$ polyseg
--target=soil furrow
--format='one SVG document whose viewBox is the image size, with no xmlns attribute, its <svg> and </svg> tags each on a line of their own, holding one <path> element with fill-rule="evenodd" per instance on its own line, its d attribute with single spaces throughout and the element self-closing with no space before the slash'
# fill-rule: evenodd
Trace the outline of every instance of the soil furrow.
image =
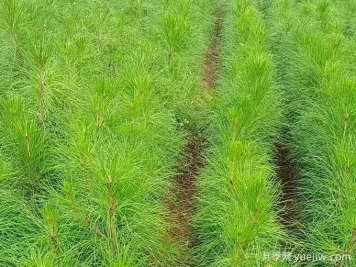
<svg viewBox="0 0 356 267">
<path fill-rule="evenodd" d="M 276 144 L 276 155 L 275 161 L 277 178 L 278 178 L 281 184 L 281 188 L 282 190 L 279 204 L 283 209 L 283 213 L 281 214 L 280 221 L 287 229 L 291 234 L 297 234 L 296 224 L 299 219 L 298 205 L 297 186 L 298 188 L 297 179 L 297 166 L 293 161 L 291 157 L 291 152 L 289 148 L 281 144 Z"/>
<path fill-rule="evenodd" d="M 179 174 L 174 177 L 174 183 L 172 192 L 173 198 L 169 204 L 170 216 L 170 220 L 172 220 L 173 227 L 170 233 L 171 238 L 179 242 L 183 246 L 184 254 L 179 266 L 193 266 L 193 254 L 192 250 L 196 242 L 194 237 L 193 228 L 191 221 L 194 210 L 194 201 L 193 199 L 196 192 L 196 188 L 195 184 L 197 176 L 199 175 L 200 171 L 204 164 L 204 161 L 202 156 L 202 152 L 207 143 L 205 141 L 203 137 L 200 134 L 190 133 L 187 136 L 187 142 L 183 152 L 183 158 L 178 169 Z"/>
<path fill-rule="evenodd" d="M 186 144 L 183 150 L 181 162 L 177 168 L 178 174 L 174 178 L 172 192 L 171 190 L 172 197 L 168 204 L 169 212 L 169 220 L 173 226 L 170 232 L 171 238 L 183 245 L 184 252 L 178 266 L 195 266 L 194 259 L 194 248 L 197 242 L 193 232 L 192 217 L 194 213 L 194 197 L 196 193 L 196 181 L 201 169 L 204 165 L 203 150 L 207 146 L 207 142 L 201 132 L 197 132 L 190 129 L 186 129 Z M 220 13 L 217 13 L 213 32 L 210 43 L 205 52 L 203 64 L 203 69 L 201 87 L 201 91 L 208 91 L 214 89 L 216 82 L 217 74 L 219 67 L 219 61 L 221 37 L 222 25 L 222 17 Z"/>
<path fill-rule="evenodd" d="M 221 49 L 221 43 L 223 23 L 223 15 L 220 10 L 216 15 L 216 20 L 214 24 L 214 29 L 210 44 L 208 48 L 206 49 L 205 54 L 203 66 L 203 71 L 201 89 L 204 91 L 213 89 L 216 85 L 217 75 L 219 66 L 219 62 Z"/>
</svg>

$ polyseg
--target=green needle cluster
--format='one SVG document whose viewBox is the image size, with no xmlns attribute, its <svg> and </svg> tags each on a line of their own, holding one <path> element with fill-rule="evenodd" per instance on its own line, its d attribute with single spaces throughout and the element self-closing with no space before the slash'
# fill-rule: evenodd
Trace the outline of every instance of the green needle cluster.
<svg viewBox="0 0 356 267">
<path fill-rule="evenodd" d="M 197 197 L 198 209 L 195 218 L 196 229 L 200 245 L 198 250 L 199 266 L 268 266 L 268 260 L 264 255 L 282 251 L 281 240 L 287 237 L 278 220 L 279 209 L 276 205 L 280 189 L 279 185 L 275 178 L 274 168 L 270 160 L 274 149 L 273 143 L 283 120 L 279 94 L 274 79 L 274 69 L 271 54 L 268 50 L 268 35 L 262 18 L 252 1 L 229 1 L 226 8 L 227 12 L 225 19 L 222 68 L 216 95 L 212 104 L 210 135 L 211 148 L 206 152 L 207 166 L 198 181 L 199 193 Z M 285 266 L 283 262 L 276 263 L 272 266 Z"/>
<path fill-rule="evenodd" d="M 355 127 L 356 73 L 353 64 L 355 44 L 355 36 L 350 30 L 351 25 L 355 25 L 354 20 L 345 9 L 355 9 L 354 1 L 308 1 L 304 2 L 290 1 L 275 1 L 272 19 L 276 36 L 276 57 L 283 63 L 279 66 L 285 70 L 281 72 L 281 80 L 285 94 L 286 109 L 288 112 L 289 128 L 292 138 L 291 143 L 293 155 L 299 170 L 299 192 L 301 205 L 300 209 L 301 216 L 300 229 L 303 234 L 300 238 L 303 253 L 326 255 L 329 261 L 319 262 L 311 262 L 306 266 L 354 266 L 353 253 L 355 249 L 356 230 L 355 201 L 356 177 L 354 172 L 355 160 Z M 282 18 L 278 22 L 277 17 Z"/>
<path fill-rule="evenodd" d="M 356 2 L 352 0 L 195 0 L 120 0 L 0 0 L 0 267 L 86 267 L 91 266 L 124 267 L 179 267 L 183 266 L 240 267 L 320 266 L 355 267 L 356 231 L 356 64 Z M 289 169 L 296 169 L 297 177 L 289 196 L 277 165 L 282 156 L 278 147 L 286 148 L 291 157 Z M 302 257 L 309 254 L 326 256 L 325 260 L 308 261 Z M 286 197 L 292 197 L 293 211 L 284 203 Z M 284 222 L 287 212 L 295 212 L 292 221 Z M 183 199 L 182 203 L 171 203 L 176 199 Z"/>
<path fill-rule="evenodd" d="M 169 234 L 170 226 L 165 218 L 169 215 L 164 199 L 171 186 L 171 181 L 184 141 L 184 135 L 177 121 L 195 112 L 191 103 L 198 98 L 201 71 L 200 67 L 211 26 L 210 15 L 213 9 L 212 1 L 141 1 L 137 0 L 117 1 L 59 1 L 35 0 L 27 1 L 3 0 L 0 6 L 0 42 L 2 46 L 0 54 L 1 77 L 0 134 L 1 163 L 0 168 L 0 266 L 111 266 L 115 267 L 144 266 L 175 266 L 182 252 L 180 246 Z"/>
</svg>

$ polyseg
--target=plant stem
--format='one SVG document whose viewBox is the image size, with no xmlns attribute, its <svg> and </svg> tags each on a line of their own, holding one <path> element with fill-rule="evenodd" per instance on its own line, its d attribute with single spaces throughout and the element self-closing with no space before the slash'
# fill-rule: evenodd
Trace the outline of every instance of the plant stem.
<svg viewBox="0 0 356 267">
<path fill-rule="evenodd" d="M 352 252 L 353 254 L 353 249 L 352 249 L 354 244 L 356 240 L 356 225 L 353 229 L 352 234 L 349 241 L 348 248 L 345 254 L 351 256 Z M 338 261 L 335 265 L 335 267 L 341 267 L 344 261 L 344 259 L 342 259 Z"/>
</svg>

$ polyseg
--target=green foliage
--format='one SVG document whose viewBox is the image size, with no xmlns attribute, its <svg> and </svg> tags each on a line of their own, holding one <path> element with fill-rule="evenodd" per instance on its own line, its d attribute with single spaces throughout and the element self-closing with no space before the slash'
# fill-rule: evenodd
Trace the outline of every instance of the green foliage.
<svg viewBox="0 0 356 267">
<path fill-rule="evenodd" d="M 227 16 L 225 24 L 224 57 L 222 74 L 220 80 L 221 85 L 217 89 L 216 98 L 212 106 L 213 110 L 211 117 L 210 138 L 211 147 L 206 154 L 208 165 L 198 181 L 198 211 L 195 217 L 196 230 L 199 238 L 198 258 L 199 266 L 265 266 L 263 254 L 282 250 L 280 243 L 285 236 L 284 231 L 278 221 L 278 209 L 276 205 L 280 189 L 274 178 L 274 171 L 269 159 L 272 155 L 273 141 L 281 124 L 280 98 L 273 80 L 273 68 L 271 56 L 267 50 L 267 37 L 263 22 L 254 5 L 249 1 L 238 1 L 227 5 Z M 275 264 L 281 267 L 285 264 L 280 262 Z"/>
<path fill-rule="evenodd" d="M 345 35 L 345 27 L 353 22 L 344 12 L 346 7 L 350 7 L 351 3 L 347 1 L 325 1 L 305 2 L 289 1 L 288 6 L 281 3 L 286 1 L 275 1 L 272 18 L 274 29 L 278 32 L 277 36 L 285 36 L 275 50 L 276 56 L 279 60 L 285 62 L 281 80 L 285 93 L 286 108 L 289 112 L 289 127 L 292 138 L 292 143 L 294 158 L 299 168 L 299 193 L 302 204 L 301 209 L 301 230 L 304 234 L 302 239 L 304 252 L 308 253 L 312 252 L 329 256 L 337 254 L 353 254 L 354 249 L 355 223 L 355 216 L 351 210 L 355 210 L 355 176 L 353 170 L 355 159 L 355 154 L 352 148 L 355 144 L 355 121 L 353 117 L 355 110 L 355 74 L 352 62 L 352 55 L 353 45 L 350 41 L 350 31 Z M 331 262 L 312 262 L 307 266 L 354 266 L 354 260 L 342 260 Z M 276 17 L 284 17 L 280 22 Z M 298 20 L 303 15 L 303 21 Z M 289 29 L 284 26 L 289 24 Z"/>
<path fill-rule="evenodd" d="M 206 164 L 197 181 L 196 212 L 193 219 L 197 245 L 193 250 L 198 266 L 292 266 L 294 262 L 265 262 L 264 253 L 280 252 L 295 244 L 294 251 L 329 255 L 354 253 L 356 242 L 355 192 L 356 140 L 355 18 L 356 2 L 352 0 L 319 0 L 313 1 L 279 0 L 198 1 L 138 0 L 1 0 L 0 8 L 0 266 L 52 267 L 85 266 L 133 267 L 150 266 L 181 266 L 187 247 L 172 237 L 167 200 L 188 132 L 206 135 L 211 147 L 205 152 Z M 286 140 L 299 169 L 300 231 L 302 235 L 296 243 L 279 221 L 281 187 L 276 178 L 273 162 L 274 143 Z M 215 92 L 200 92 L 207 46 L 214 28 L 213 15 L 224 16 L 224 32 L 222 40 L 221 71 Z M 312 262 L 307 266 L 354 266 L 354 260 L 333 262 Z M 301 261 L 295 266 L 306 266 Z"/>
<path fill-rule="evenodd" d="M 5 82 L 0 84 L 0 151 L 1 155 L 0 176 L 0 218 L 0 266 L 104 266 L 121 267 L 146 266 L 176 266 L 183 250 L 169 235 L 170 226 L 166 221 L 167 213 L 164 198 L 171 186 L 171 180 L 184 140 L 176 121 L 177 116 L 186 117 L 180 110 L 193 110 L 192 103 L 197 100 L 200 80 L 200 67 L 208 34 L 213 1 L 122 1 L 52 1 L 42 0 L 20 1 L 4 0 L 0 7 L 0 43 L 3 48 L 0 54 L 0 79 Z"/>
</svg>

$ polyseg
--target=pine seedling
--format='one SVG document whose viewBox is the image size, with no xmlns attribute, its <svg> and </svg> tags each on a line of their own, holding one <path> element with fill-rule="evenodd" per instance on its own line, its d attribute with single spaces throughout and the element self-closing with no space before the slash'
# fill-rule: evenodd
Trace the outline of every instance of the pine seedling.
<svg viewBox="0 0 356 267">
<path fill-rule="evenodd" d="M 44 163 L 44 156 L 43 151 L 45 151 L 46 147 L 44 143 L 44 136 L 38 128 L 37 125 L 31 117 L 26 115 L 24 112 L 22 103 L 18 100 L 12 99 L 2 101 L 1 120 L 2 124 L 1 139 L 4 153 L 10 158 L 12 159 L 12 165 L 17 168 L 16 174 L 18 181 L 18 186 L 23 187 L 25 194 L 34 198 L 36 193 L 41 187 L 41 178 L 46 171 L 46 167 Z"/>
<path fill-rule="evenodd" d="M 20 29 L 22 26 L 23 21 L 22 21 L 24 17 L 23 10 L 21 10 L 21 5 L 18 1 L 12 0 L 4 0 L 0 5 L 0 11 L 2 19 L 1 18 L 0 23 L 2 29 L 6 29 L 10 36 L 14 53 L 13 54 L 14 59 L 19 59 L 20 55 L 20 47 L 21 47 L 19 39 Z"/>
<path fill-rule="evenodd" d="M 336 5 L 329 2 L 322 1 L 308 4 L 295 3 L 296 10 L 303 13 L 311 22 L 307 28 L 293 18 L 289 23 L 295 25 L 293 41 L 298 50 L 294 52 L 294 58 L 288 71 L 286 82 L 289 86 L 290 103 L 287 108 L 296 114 L 290 127 L 294 144 L 293 149 L 300 171 L 300 193 L 303 204 L 302 208 L 303 240 L 304 251 L 313 251 L 331 257 L 336 254 L 350 255 L 354 246 L 354 230 L 355 220 L 353 213 L 354 180 L 352 170 L 354 159 L 354 153 L 351 148 L 354 147 L 354 136 L 352 115 L 354 111 L 354 74 L 349 67 L 348 47 L 349 43 L 341 34 L 342 28 L 338 26 L 344 24 L 338 22 L 338 17 L 331 22 L 332 14 L 337 11 Z M 335 258 L 330 262 L 312 262 L 309 266 L 354 266 L 353 261 L 348 258 Z"/>
<path fill-rule="evenodd" d="M 11 189 L 6 188 L 0 190 L 0 201 L 1 205 L 0 210 L 0 252 L 1 250 L 0 264 L 4 266 L 20 266 L 22 261 L 33 245 L 36 244 L 40 228 L 40 224 L 32 207 L 28 203 L 28 202 L 21 197 L 22 193 Z"/>
<path fill-rule="evenodd" d="M 14 28 L 18 37 L 22 61 L 10 63 L 16 68 L 16 78 L 10 87 L 3 86 L 8 97 L 4 99 L 1 108 L 0 131 L 1 149 L 6 159 L 12 158 L 8 168 L 14 168 L 14 175 L 9 171 L 4 199 L 15 199 L 0 208 L 5 219 L 0 223 L 0 231 L 16 227 L 15 234 L 1 244 L 5 244 L 1 254 L 7 266 L 176 266 L 180 247 L 173 242 L 168 234 L 169 225 L 164 219 L 167 214 L 163 199 L 169 188 L 174 166 L 183 143 L 182 133 L 176 131 L 175 110 L 185 102 L 193 103 L 197 94 L 199 75 L 198 64 L 203 56 L 203 48 L 209 21 L 204 15 L 211 12 L 211 1 L 152 2 L 148 4 L 143 1 L 106 2 L 96 3 L 92 1 L 4 1 L 11 4 L 5 11 L 17 6 L 13 13 L 22 21 L 14 25 L 7 17 L 0 38 L 5 35 L 7 47 L 15 51 L 17 46 L 10 34 Z M 171 45 L 175 50 L 175 64 L 166 72 L 167 52 L 155 38 L 154 31 L 165 32 L 161 19 L 171 12 L 176 9 L 177 14 L 172 14 L 173 29 L 178 31 L 178 38 L 173 37 Z M 26 202 L 26 187 L 35 187 L 36 206 Z M 24 207 L 17 219 L 12 224 L 10 211 L 16 211 L 19 206 Z M 9 192 L 11 186 L 22 188 L 13 196 Z M 28 231 L 27 226 L 33 224 L 33 229 Z"/>
<path fill-rule="evenodd" d="M 227 37 L 231 32 L 231 37 L 227 40 L 223 73 L 221 77 L 221 89 L 217 94 L 212 117 L 211 130 L 213 147 L 207 152 L 208 166 L 198 182 L 199 193 L 198 198 L 198 211 L 195 217 L 196 227 L 200 245 L 198 251 L 199 266 L 263 266 L 271 264 L 277 266 L 288 266 L 287 262 L 281 261 L 277 262 L 269 261 L 263 258 L 263 251 L 279 251 L 283 249 L 279 243 L 285 238 L 284 230 L 278 221 L 279 209 L 277 205 L 279 186 L 275 182 L 273 169 L 269 162 L 269 158 L 272 154 L 273 140 L 280 126 L 278 122 L 281 117 L 279 104 L 280 99 L 273 81 L 273 68 L 270 56 L 267 51 L 267 36 L 260 15 L 251 1 L 239 1 L 228 6 L 227 30 Z"/>
</svg>

